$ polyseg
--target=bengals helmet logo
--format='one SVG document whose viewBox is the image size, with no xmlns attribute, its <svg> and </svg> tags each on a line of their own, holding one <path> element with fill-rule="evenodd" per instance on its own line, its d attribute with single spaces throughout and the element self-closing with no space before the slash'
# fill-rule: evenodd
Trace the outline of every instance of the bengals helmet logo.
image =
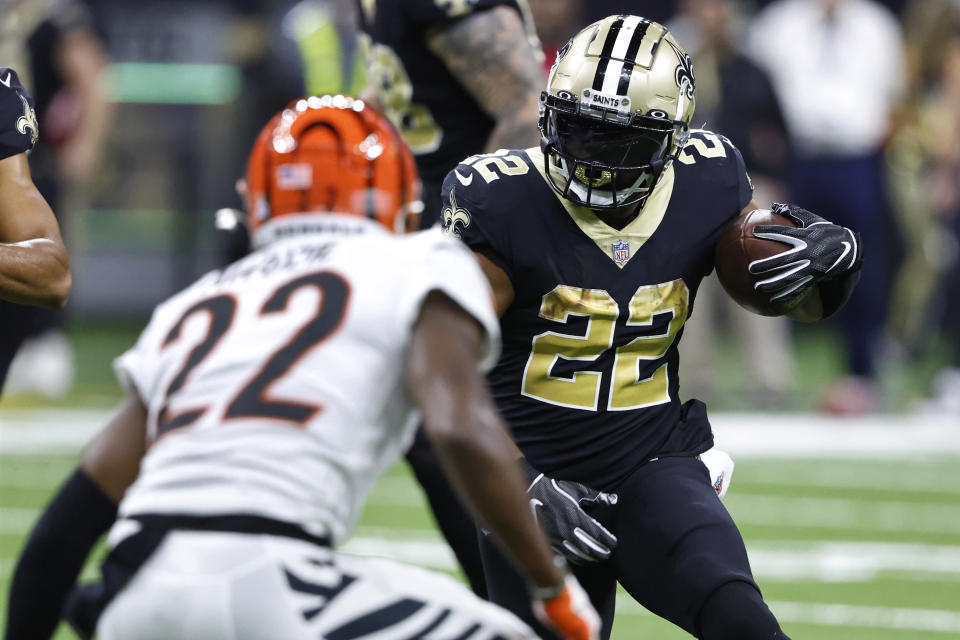
<svg viewBox="0 0 960 640">
<path fill-rule="evenodd" d="M 471 224 L 471 218 L 468 211 L 459 207 L 456 202 L 455 189 L 451 189 L 450 194 L 450 205 L 442 211 L 442 225 L 444 232 L 457 238 L 462 240 L 461 233 Z"/>
<path fill-rule="evenodd" d="M 20 95 L 19 96 L 24 106 L 24 112 L 23 116 L 19 117 L 16 123 L 17 130 L 21 135 L 26 135 L 28 129 L 31 130 L 31 145 L 36 144 L 39 134 L 39 129 L 35 112 L 24 96 Z"/>
</svg>

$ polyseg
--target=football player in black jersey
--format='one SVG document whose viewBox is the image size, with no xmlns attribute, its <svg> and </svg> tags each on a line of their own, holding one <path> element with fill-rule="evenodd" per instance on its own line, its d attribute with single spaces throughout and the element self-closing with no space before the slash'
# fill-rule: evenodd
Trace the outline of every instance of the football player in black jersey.
<svg viewBox="0 0 960 640">
<path fill-rule="evenodd" d="M 539 94 L 543 84 L 542 56 L 526 0 L 357 0 L 361 29 L 366 40 L 368 84 L 364 97 L 372 99 L 397 127 L 414 154 L 424 188 L 424 213 L 421 218 L 421 229 L 438 222 L 441 184 L 448 171 L 467 155 L 536 143 Z"/>
<path fill-rule="evenodd" d="M 753 579 L 741 534 L 717 496 L 700 456 L 714 445 L 704 403 L 678 400 L 678 341 L 701 280 L 713 270 L 715 245 L 723 231 L 741 212 L 757 208 L 740 153 L 726 138 L 705 130 L 691 130 L 695 82 L 691 58 L 663 25 L 635 16 L 615 15 L 590 25 L 561 48 L 541 98 L 541 146 L 469 157 L 447 176 L 443 186 L 443 225 L 475 250 L 494 289 L 503 330 L 503 353 L 489 379 L 498 407 L 510 425 L 531 479 L 530 500 L 558 550 L 565 552 L 604 620 L 604 635 L 609 637 L 618 582 L 643 606 L 701 639 L 786 639 Z M 794 219 L 798 228 L 775 226 L 754 230 L 784 243 L 783 254 L 751 264 L 755 286 L 775 300 L 795 302 L 791 316 L 810 321 L 831 314 L 845 302 L 857 278 L 861 254 L 856 234 L 796 207 L 777 204 L 776 212 Z M 481 542 L 490 599 L 532 621 L 521 597 L 523 584 L 487 540 Z M 570 481 L 594 488 L 593 492 L 567 490 Z"/>
<path fill-rule="evenodd" d="M 71 287 L 71 278 L 67 255 L 54 214 L 33 183 L 27 159 L 27 152 L 33 148 L 38 136 L 38 125 L 31 97 L 22 86 L 15 71 L 0 67 L 0 299 L 22 304 L 59 308 L 65 304 Z M 0 392 L 11 361 L 22 340 L 16 336 L 0 336 Z"/>
<path fill-rule="evenodd" d="M 443 178 L 462 158 L 475 153 L 536 144 L 539 95 L 544 81 L 542 59 L 526 0 L 356 0 L 367 56 L 368 87 L 362 95 L 387 115 L 414 153 L 421 180 L 424 207 L 420 220 L 421 229 L 437 223 L 441 209 L 440 194 Z M 473 522 L 459 505 L 421 431 L 406 456 L 427 496 L 441 531 L 452 547 L 476 594 L 486 596 Z"/>
</svg>

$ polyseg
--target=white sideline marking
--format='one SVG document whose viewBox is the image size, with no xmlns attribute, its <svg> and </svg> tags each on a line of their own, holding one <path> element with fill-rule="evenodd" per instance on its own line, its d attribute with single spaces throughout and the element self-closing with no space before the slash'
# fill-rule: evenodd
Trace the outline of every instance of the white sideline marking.
<svg viewBox="0 0 960 640">
<path fill-rule="evenodd" d="M 382 557 L 434 569 L 453 571 L 460 567 L 451 549 L 444 542 L 433 540 L 387 540 L 380 538 L 375 538 L 355 536 L 339 549 L 343 552 L 356 555 Z"/>
<path fill-rule="evenodd" d="M 866 543 L 839 541 L 812 543 L 808 541 L 756 543 L 747 545 L 753 573 L 761 580 L 786 582 L 804 580 L 819 582 L 867 582 L 886 572 L 894 572 L 898 578 L 949 582 L 960 581 L 960 546 L 889 543 Z M 385 539 L 374 534 L 378 531 L 362 530 L 343 547 L 344 551 L 355 554 L 380 556 L 436 569 L 451 570 L 457 566 L 453 554 L 441 539 L 435 535 L 425 538 Z"/>
<path fill-rule="evenodd" d="M 882 573 L 895 572 L 897 577 L 934 580 L 960 581 L 960 546 L 900 543 L 829 541 L 818 542 L 802 541 L 778 541 L 748 544 L 748 552 L 750 563 L 756 574 L 769 581 L 790 582 L 804 580 L 823 582 L 866 582 L 875 579 Z"/>
<path fill-rule="evenodd" d="M 960 456 L 960 428 L 956 417 L 921 414 L 903 414 L 842 418 L 812 414 L 766 413 L 713 413 L 711 417 L 718 446 L 737 458 L 835 458 L 903 460 L 919 457 L 941 457 Z M 56 450 L 73 453 L 101 429 L 111 415 L 110 411 L 78 409 L 74 410 L 0 410 L 0 453 L 49 453 Z"/>
<path fill-rule="evenodd" d="M 960 546 L 877 542 L 823 541 L 799 541 L 754 542 L 748 545 L 748 552 L 755 575 L 762 580 L 777 581 L 809 580 L 819 582 L 867 582 L 884 573 L 895 573 L 898 578 L 938 581 L 960 582 Z M 455 557 L 436 531 L 427 529 L 409 529 L 365 526 L 358 529 L 342 550 L 349 553 L 382 556 L 436 569 L 451 570 L 456 568 Z M 40 514 L 38 509 L 0 508 L 0 534 L 21 536 L 26 534 Z"/>
<path fill-rule="evenodd" d="M 870 628 L 952 633 L 960 632 L 960 612 L 941 610 L 879 607 L 822 603 L 771 601 L 769 605 L 781 622 L 827 626 Z M 349 553 L 390 558 L 397 561 L 408 562 L 435 569 L 452 570 L 456 568 L 456 562 L 451 551 L 443 543 L 435 541 L 422 541 L 418 543 L 408 540 L 402 542 L 372 538 L 356 537 L 342 549 Z M 922 545 L 899 545 L 895 544 L 865 545 L 837 542 L 817 546 L 828 547 L 864 547 L 863 551 L 872 551 L 878 554 L 873 560 L 879 564 L 895 547 L 905 547 L 916 552 L 915 560 L 927 556 L 928 568 L 934 567 L 946 557 L 947 562 L 960 571 L 960 547 L 941 547 Z M 617 615 L 652 615 L 627 595 L 617 594 Z M 758 577 L 764 578 L 765 560 L 753 566 Z M 804 562 L 809 558 L 795 558 L 792 562 Z M 817 553 L 817 549 L 810 549 L 808 556 Z M 752 565 L 756 552 L 751 550 Z M 904 560 L 909 552 L 904 550 Z"/>
<path fill-rule="evenodd" d="M 767 601 L 768 605 L 782 624 L 788 623 L 862 628 L 895 629 L 918 631 L 952 633 L 960 632 L 960 613 L 943 610 L 879 607 L 825 603 L 813 603 L 782 601 Z M 627 594 L 618 594 L 616 601 L 616 616 L 653 616 Z"/>
<path fill-rule="evenodd" d="M 883 569 L 903 570 L 918 569 L 932 573 L 960 572 L 960 547 L 887 543 L 867 543 L 827 542 L 814 545 L 799 553 L 765 546 L 752 545 L 750 551 L 751 562 L 758 577 L 772 579 L 771 572 L 787 579 L 823 578 L 802 573 L 811 561 L 817 563 L 835 578 L 841 575 L 866 579 L 868 574 Z M 954 633 L 960 632 L 960 613 L 955 611 L 780 601 L 770 601 L 769 605 L 782 623 Z M 453 554 L 434 532 L 427 530 L 395 530 L 373 527 L 364 527 L 340 550 L 354 555 L 382 557 L 435 569 L 450 571 L 458 568 Z M 652 615 L 626 594 L 617 594 L 617 616 Z M 4 522 L 9 515 L 32 521 L 38 512 L 28 509 L 1 509 Z M 13 559 L 0 558 L 0 576 L 7 576 L 13 567 Z M 424 537 L 390 540 L 374 536 L 384 533 L 415 535 Z M 777 546 L 810 544 L 781 542 Z M 780 572 L 784 566 L 789 577 Z"/>
<path fill-rule="evenodd" d="M 960 632 L 960 613 L 952 611 L 908 608 L 879 607 L 822 603 L 811 603 L 772 601 L 767 603 L 781 622 L 819 625 L 887 629 L 897 629 L 917 631 L 953 633 Z"/>
<path fill-rule="evenodd" d="M 960 529 L 960 505 L 879 500 L 870 500 L 737 494 L 735 479 L 725 503 L 738 524 L 766 525 L 783 527 L 788 526 L 802 529 L 819 528 L 843 530 L 871 530 L 900 532 L 957 533 Z"/>
<path fill-rule="evenodd" d="M 904 414 L 841 418 L 815 414 L 759 413 L 715 413 L 710 416 L 717 446 L 735 457 L 792 458 L 841 458 L 907 460 L 919 456 L 960 456 L 960 426 L 956 417 L 921 414 Z"/>
<path fill-rule="evenodd" d="M 39 509 L 20 508 L 8 507 L 0 507 L 0 535 L 24 535 L 31 529 L 34 523 L 41 513 Z"/>
<path fill-rule="evenodd" d="M 16 410 L 0 411 L 0 454 L 28 454 L 75 453 L 106 425 L 113 411 L 73 409 L 75 410 Z"/>
</svg>

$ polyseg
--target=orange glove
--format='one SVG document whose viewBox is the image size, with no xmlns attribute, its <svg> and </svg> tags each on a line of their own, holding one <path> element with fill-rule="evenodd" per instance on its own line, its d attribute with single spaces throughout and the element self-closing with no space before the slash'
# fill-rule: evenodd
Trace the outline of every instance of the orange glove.
<svg viewBox="0 0 960 640">
<path fill-rule="evenodd" d="M 540 621 L 554 629 L 566 640 L 595 640 L 599 639 L 600 619 L 586 594 L 573 575 L 567 575 L 558 594 L 542 599 L 534 599 L 533 604 L 533 611 Z"/>
</svg>

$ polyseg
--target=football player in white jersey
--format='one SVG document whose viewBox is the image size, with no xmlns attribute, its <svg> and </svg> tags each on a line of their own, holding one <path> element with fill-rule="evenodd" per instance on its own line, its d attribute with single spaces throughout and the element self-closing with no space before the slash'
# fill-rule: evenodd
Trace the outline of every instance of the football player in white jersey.
<svg viewBox="0 0 960 640">
<path fill-rule="evenodd" d="M 529 510 L 511 442 L 489 396 L 481 371 L 498 356 L 499 331 L 488 284 L 469 250 L 435 230 L 397 237 L 388 232 L 410 229 L 418 186 L 412 158 L 390 125 L 359 100 L 328 96 L 299 100 L 269 122 L 257 140 L 247 168 L 247 211 L 255 252 L 221 271 L 212 272 L 159 306 L 135 346 L 115 361 L 127 398 L 40 519 L 23 552 L 11 588 L 7 638 L 48 638 L 53 633 L 63 604 L 92 544 L 112 524 L 102 583 L 72 592 L 66 615 L 83 636 L 127 640 L 191 638 L 242 639 L 534 638 L 533 632 L 512 614 L 480 600 L 451 578 L 391 562 L 347 556 L 333 550 L 348 536 L 377 477 L 401 456 L 414 431 L 416 407 L 450 477 L 464 499 L 530 578 L 531 598 L 544 619 L 572 640 L 596 639 L 598 619 L 582 590 L 559 566 Z"/>
</svg>

